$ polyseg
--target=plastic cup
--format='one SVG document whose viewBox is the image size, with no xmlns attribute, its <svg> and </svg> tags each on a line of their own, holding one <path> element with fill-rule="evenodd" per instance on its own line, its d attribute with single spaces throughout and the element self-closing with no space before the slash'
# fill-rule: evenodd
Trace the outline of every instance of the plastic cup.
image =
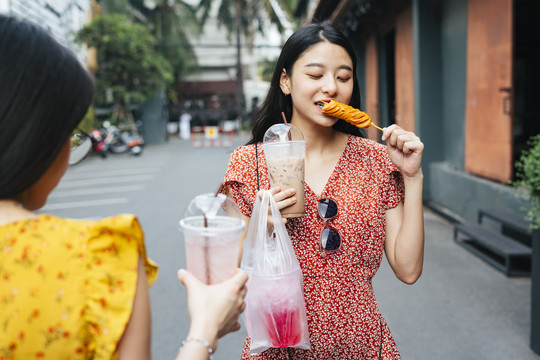
<svg viewBox="0 0 540 360">
<path fill-rule="evenodd" d="M 304 163 L 305 149 L 306 142 L 303 140 L 292 140 L 294 141 L 275 142 L 262 144 L 262 148 L 266 158 L 269 180 L 271 186 L 278 186 L 283 190 L 291 188 L 295 189 L 296 202 L 292 205 L 281 210 L 281 215 L 286 218 L 302 217 L 305 213 L 304 183 L 305 169 Z"/>
<path fill-rule="evenodd" d="M 237 208 L 232 200 L 222 194 L 215 200 L 222 203 L 218 205 L 220 212 L 216 213 L 209 209 L 203 209 L 199 215 L 196 211 L 187 211 L 188 215 L 179 222 L 184 235 L 186 262 L 186 269 L 196 276 L 199 280 L 207 284 L 216 284 L 228 279 L 234 275 L 238 266 L 239 245 L 240 237 L 245 227 L 244 221 L 235 213 Z M 214 194 L 205 194 L 198 196 L 208 198 Z M 192 203 L 197 201 L 197 196 Z"/>
</svg>

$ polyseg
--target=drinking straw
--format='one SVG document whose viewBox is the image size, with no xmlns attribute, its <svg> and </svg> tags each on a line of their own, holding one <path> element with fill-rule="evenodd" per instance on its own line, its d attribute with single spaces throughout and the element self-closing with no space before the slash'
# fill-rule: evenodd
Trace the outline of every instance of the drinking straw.
<svg viewBox="0 0 540 360">
<path fill-rule="evenodd" d="M 288 124 L 288 122 L 284 113 L 285 112 L 281 112 L 282 117 L 285 124 Z M 292 141 L 292 139 L 290 131 L 289 131 L 287 135 L 289 141 Z"/>
<path fill-rule="evenodd" d="M 204 239 L 204 253 L 205 273 L 206 283 L 211 285 L 211 276 L 209 260 L 209 251 L 208 246 L 209 246 L 208 242 L 209 240 L 207 236 L 205 234 Z M 206 215 L 204 211 L 203 210 L 204 228 L 208 228 L 208 220 Z"/>
</svg>

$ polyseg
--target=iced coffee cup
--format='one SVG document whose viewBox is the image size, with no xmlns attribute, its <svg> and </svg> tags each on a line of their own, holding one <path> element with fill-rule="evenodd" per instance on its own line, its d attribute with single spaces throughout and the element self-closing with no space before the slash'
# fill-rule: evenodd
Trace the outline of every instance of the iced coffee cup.
<svg viewBox="0 0 540 360">
<path fill-rule="evenodd" d="M 292 125 L 288 124 L 276 124 L 269 128 L 265 134 L 262 147 L 265 155 L 268 171 L 269 182 L 272 187 L 278 186 L 283 190 L 291 188 L 295 189 L 296 202 L 292 205 L 281 210 L 281 215 L 286 218 L 302 217 L 305 213 L 304 200 L 304 167 L 305 147 L 306 143 L 300 130 Z"/>
<path fill-rule="evenodd" d="M 222 194 L 215 195 L 210 193 L 196 196 L 190 203 L 184 217 L 180 222 L 180 227 L 184 235 L 186 263 L 186 269 L 195 275 L 198 279 L 207 284 L 215 284 L 226 280 L 234 275 L 238 266 L 239 244 L 241 234 L 245 227 L 245 223 L 241 218 L 239 210 L 233 200 Z"/>
</svg>

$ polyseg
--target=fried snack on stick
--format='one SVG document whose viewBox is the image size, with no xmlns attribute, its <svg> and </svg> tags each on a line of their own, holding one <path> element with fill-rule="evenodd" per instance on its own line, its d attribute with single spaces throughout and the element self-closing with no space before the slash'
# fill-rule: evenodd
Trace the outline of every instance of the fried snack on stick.
<svg viewBox="0 0 540 360">
<path fill-rule="evenodd" d="M 325 100 L 318 105 L 321 106 L 323 113 L 333 116 L 346 121 L 358 127 L 362 128 L 366 128 L 370 126 L 373 126 L 382 131 L 383 130 L 372 122 L 370 118 L 366 113 L 359 110 L 355 108 L 333 100 Z"/>
</svg>

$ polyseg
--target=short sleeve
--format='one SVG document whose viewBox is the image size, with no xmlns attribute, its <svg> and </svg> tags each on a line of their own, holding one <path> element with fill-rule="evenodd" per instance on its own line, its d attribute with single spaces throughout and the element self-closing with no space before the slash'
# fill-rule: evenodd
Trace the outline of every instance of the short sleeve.
<svg viewBox="0 0 540 360">
<path fill-rule="evenodd" d="M 87 301 L 84 316 L 89 326 L 89 332 L 91 336 L 88 346 L 89 350 L 95 354 L 95 359 L 115 359 L 117 346 L 131 316 L 137 281 L 137 275 L 138 257 L 141 256 L 145 266 L 149 286 L 154 282 L 157 276 L 157 267 L 146 255 L 143 232 L 137 219 L 132 215 L 119 215 L 93 223 L 88 242 L 87 278 L 85 282 L 86 287 Z"/>
<path fill-rule="evenodd" d="M 227 193 L 235 202 L 243 214 L 247 216 L 251 216 L 253 206 L 259 186 L 262 190 L 263 171 L 261 152 L 255 157 L 255 145 L 238 147 L 231 155 L 224 178 L 224 183 Z M 257 168 L 257 159 L 259 165 Z"/>
<path fill-rule="evenodd" d="M 399 171 L 393 171 L 389 173 L 388 172 L 385 189 L 386 195 L 386 205 L 385 210 L 391 209 L 395 207 L 403 200 L 404 196 L 404 187 L 402 175 Z"/>
<path fill-rule="evenodd" d="M 391 209 L 395 207 L 403 200 L 404 196 L 404 185 L 402 176 L 400 172 L 391 161 L 385 150 L 382 157 L 383 161 L 383 174 L 384 178 L 382 184 L 382 189 L 383 201 L 385 205 L 385 210 Z"/>
</svg>

